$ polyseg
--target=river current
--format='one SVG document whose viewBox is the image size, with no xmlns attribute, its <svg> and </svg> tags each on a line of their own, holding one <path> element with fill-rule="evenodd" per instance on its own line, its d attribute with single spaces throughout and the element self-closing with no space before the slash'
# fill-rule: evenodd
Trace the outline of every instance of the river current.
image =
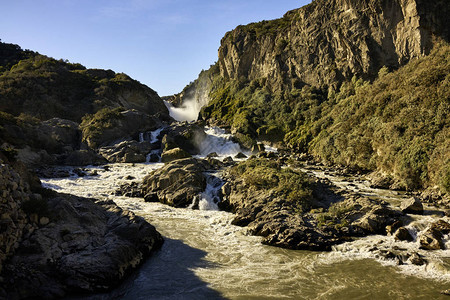
<svg viewBox="0 0 450 300">
<path fill-rule="evenodd" d="M 381 258 L 367 250 L 374 245 L 390 247 L 410 247 L 415 251 L 420 251 L 417 244 L 408 245 L 395 242 L 392 237 L 372 236 L 338 246 L 331 252 L 294 251 L 262 245 L 259 237 L 250 236 L 244 228 L 231 225 L 232 214 L 217 210 L 204 195 L 199 210 L 174 208 L 158 203 L 146 203 L 143 199 L 115 196 L 113 192 L 123 183 L 140 180 L 151 171 L 163 165 L 159 163 L 148 164 L 111 164 L 108 171 L 101 167 L 87 167 L 97 170 L 98 176 L 74 177 L 54 179 L 42 179 L 44 186 L 63 192 L 81 196 L 113 200 L 121 207 L 132 211 L 154 225 L 165 238 L 165 244 L 123 283 L 111 292 L 82 298 L 87 299 L 449 299 L 439 292 L 450 288 L 450 250 L 440 250 L 428 255 L 431 263 L 423 266 L 403 265 L 398 266 L 394 261 Z M 230 155 L 241 150 L 224 137 L 224 132 L 209 128 L 210 143 L 217 143 L 223 147 L 214 149 L 222 156 Z M 424 222 L 437 217 L 429 214 L 416 222 Z M 307 170 L 319 176 L 331 176 L 315 170 Z M 384 192 L 380 197 L 388 198 L 393 196 Z M 376 194 L 376 189 L 367 191 Z M 344 184 L 337 178 L 336 183 Z"/>
</svg>

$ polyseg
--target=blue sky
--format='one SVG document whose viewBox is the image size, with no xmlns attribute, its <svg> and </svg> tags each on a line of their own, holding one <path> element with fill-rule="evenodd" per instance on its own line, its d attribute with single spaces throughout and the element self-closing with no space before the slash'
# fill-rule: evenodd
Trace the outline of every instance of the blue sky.
<svg viewBox="0 0 450 300">
<path fill-rule="evenodd" d="M 154 89 L 162 96 L 180 92 L 186 84 L 194 80 L 202 69 L 206 69 L 217 60 L 217 52 L 221 39 L 226 32 L 242 24 L 281 17 L 287 11 L 312 2 L 304 0 L 126 0 L 0 0 L 0 38 L 4 42 L 19 44 L 23 49 L 30 49 L 55 58 L 61 58 L 80 63 L 90 68 L 103 68 L 125 73 Z"/>
</svg>

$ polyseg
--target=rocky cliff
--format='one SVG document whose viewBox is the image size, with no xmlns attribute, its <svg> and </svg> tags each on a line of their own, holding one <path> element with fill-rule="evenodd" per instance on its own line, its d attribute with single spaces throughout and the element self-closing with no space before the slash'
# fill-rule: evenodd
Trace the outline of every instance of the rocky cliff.
<svg viewBox="0 0 450 300">
<path fill-rule="evenodd" d="M 68 293 L 101 291 L 112 288 L 132 270 L 142 263 L 151 252 L 161 246 L 163 239 L 153 226 L 131 212 L 122 210 L 113 201 L 100 201 L 63 194 L 59 194 L 41 187 L 39 179 L 26 171 L 25 166 L 19 162 L 9 162 L 5 155 L 0 154 L 0 299 L 53 299 L 62 297 Z"/>
<path fill-rule="evenodd" d="M 394 188 L 415 189 L 430 186 L 440 186 L 441 190 L 450 190 L 450 178 L 447 146 L 450 121 L 448 110 L 448 77 L 450 65 L 448 59 L 450 47 L 449 19 L 450 5 L 449 1 L 396 0 L 392 1 L 374 0 L 355 1 L 351 0 L 317 0 L 306 6 L 286 13 L 283 18 L 240 26 L 226 34 L 220 43 L 218 63 L 210 69 L 209 102 L 200 112 L 201 118 L 212 124 L 231 127 L 231 131 L 244 146 L 251 147 L 258 140 L 273 143 L 280 147 L 288 147 L 300 152 L 307 152 L 323 162 L 376 171 L 387 177 Z M 203 80 L 199 77 L 198 82 L 188 88 L 193 88 Z"/>
<path fill-rule="evenodd" d="M 332 87 L 334 90 L 343 80 L 348 80 L 355 76 L 366 79 L 374 79 L 380 68 L 386 66 L 390 69 L 395 69 L 415 58 L 427 55 L 432 49 L 435 37 L 449 40 L 449 26 L 448 15 L 450 9 L 448 1 L 397 0 L 393 1 L 369 0 L 360 1 L 352 0 L 316 0 L 309 5 L 286 13 L 283 18 L 271 21 L 264 21 L 239 27 L 223 36 L 219 50 L 219 60 L 220 74 L 226 79 L 238 79 L 242 77 L 249 81 L 264 78 L 272 91 L 284 88 L 300 88 L 305 85 Z"/>
</svg>

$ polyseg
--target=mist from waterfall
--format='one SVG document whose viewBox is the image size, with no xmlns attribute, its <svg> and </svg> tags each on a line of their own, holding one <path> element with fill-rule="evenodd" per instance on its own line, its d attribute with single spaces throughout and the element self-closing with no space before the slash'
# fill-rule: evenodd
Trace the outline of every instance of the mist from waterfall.
<svg viewBox="0 0 450 300">
<path fill-rule="evenodd" d="M 180 107 L 174 107 L 170 102 L 164 101 L 165 104 L 169 111 L 171 117 L 178 121 L 189 121 L 187 122 L 197 121 L 199 113 L 202 107 L 208 103 L 207 97 L 202 97 L 200 98 L 195 98 L 184 100 Z"/>
</svg>

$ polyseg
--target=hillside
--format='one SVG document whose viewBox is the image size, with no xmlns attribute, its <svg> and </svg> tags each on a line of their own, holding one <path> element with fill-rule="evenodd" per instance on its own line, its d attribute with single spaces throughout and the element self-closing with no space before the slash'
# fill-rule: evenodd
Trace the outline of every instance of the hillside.
<svg viewBox="0 0 450 300">
<path fill-rule="evenodd" d="M 209 89 L 196 94 L 208 94 L 208 104 L 201 110 L 201 117 L 211 123 L 229 126 L 244 145 L 251 146 L 256 139 L 289 147 L 297 151 L 310 153 L 323 162 L 339 164 L 365 170 L 377 171 L 389 181 L 394 188 L 415 189 L 437 185 L 444 191 L 449 189 L 449 155 L 448 151 L 449 105 L 448 85 L 449 63 L 449 22 L 447 17 L 450 5 L 447 1 L 357 1 L 341 0 L 327 1 L 317 0 L 309 5 L 286 13 L 283 18 L 240 26 L 226 34 L 220 43 L 218 63 L 187 88 L 192 96 L 192 87 L 198 86 Z"/>
<path fill-rule="evenodd" d="M 92 153 L 82 159 L 66 159 L 75 150 L 90 150 L 101 144 L 105 145 L 120 139 L 137 139 L 140 132 L 157 129 L 161 121 L 171 119 L 162 100 L 155 91 L 122 73 L 116 73 L 112 70 L 88 69 L 80 64 L 51 58 L 29 50 L 23 50 L 17 45 L 4 43 L 0 43 L 0 145 L 2 149 L 15 149 L 22 160 L 28 163 L 97 163 L 99 157 Z M 115 119 L 97 122 L 106 115 L 114 115 Z M 117 129 L 115 134 L 107 131 L 113 127 Z M 49 154 L 65 155 L 50 158 Z"/>
</svg>

